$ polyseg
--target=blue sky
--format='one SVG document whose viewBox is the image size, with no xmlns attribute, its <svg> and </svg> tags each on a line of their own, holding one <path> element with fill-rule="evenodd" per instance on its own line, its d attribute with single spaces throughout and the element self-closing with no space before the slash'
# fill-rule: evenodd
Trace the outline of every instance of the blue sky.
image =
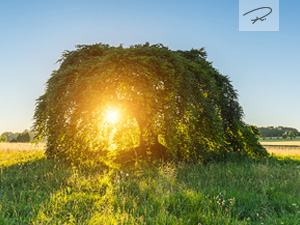
<svg viewBox="0 0 300 225">
<path fill-rule="evenodd" d="M 300 65 L 299 61 L 300 43 L 300 21 L 299 16 L 300 2 L 295 0 L 280 1 L 280 32 L 239 32 L 239 2 L 224 0 L 147 1 L 118 1 L 114 0 L 108 1 L 94 0 L 78 1 L 74 0 L 24 1 L 1 1 L 0 14 L 0 127 L 0 133 L 7 131 L 19 132 L 31 127 L 36 98 L 43 94 L 46 82 L 49 78 L 52 71 L 60 65 L 55 63 L 65 49 L 72 50 L 78 44 L 107 43 L 113 45 L 123 44 L 128 45 L 148 42 L 152 44 L 161 43 L 174 50 L 178 49 L 185 50 L 204 47 L 207 51 L 208 58 L 221 73 L 229 76 L 240 97 L 240 101 L 245 113 L 245 122 L 259 126 L 276 125 L 291 126 L 300 129 L 300 105 L 297 100 L 300 95 Z"/>
</svg>

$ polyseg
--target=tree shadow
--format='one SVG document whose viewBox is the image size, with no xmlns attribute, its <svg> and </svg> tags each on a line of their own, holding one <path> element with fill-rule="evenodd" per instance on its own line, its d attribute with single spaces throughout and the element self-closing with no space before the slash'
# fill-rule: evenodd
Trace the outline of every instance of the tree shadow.
<svg viewBox="0 0 300 225">
<path fill-rule="evenodd" d="M 1 168 L 0 175 L 0 203 L 2 211 L 0 207 L 0 224 L 28 224 L 34 219 L 38 212 L 41 205 L 49 200 L 52 193 L 64 186 L 64 181 L 72 174 L 72 169 L 56 161 L 50 160 L 43 158 L 24 162 Z"/>
</svg>

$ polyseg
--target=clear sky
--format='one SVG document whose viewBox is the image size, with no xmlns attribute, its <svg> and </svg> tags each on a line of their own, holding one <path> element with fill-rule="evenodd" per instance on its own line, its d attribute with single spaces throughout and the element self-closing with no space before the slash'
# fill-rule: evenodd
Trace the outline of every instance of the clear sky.
<svg viewBox="0 0 300 225">
<path fill-rule="evenodd" d="M 240 101 L 245 113 L 245 122 L 259 126 L 278 125 L 297 127 L 300 131 L 300 105 L 298 101 L 300 93 L 300 0 L 280 0 L 280 32 L 239 32 L 239 2 L 235 0 L 189 0 L 175 1 L 153 0 L 149 1 L 133 0 L 112 0 L 108 1 L 94 0 L 63 0 L 34 1 L 12 0 L 1 1 L 0 9 L 0 133 L 7 131 L 20 132 L 32 125 L 32 120 L 36 99 L 44 93 L 45 83 L 49 79 L 51 72 L 59 66 L 56 62 L 64 50 L 72 50 L 78 44 L 107 43 L 113 45 L 123 44 L 126 46 L 148 42 L 152 44 L 161 43 L 174 50 L 186 50 L 203 47 L 207 50 L 208 58 L 221 73 L 229 76 L 234 86 L 238 90 Z"/>
</svg>

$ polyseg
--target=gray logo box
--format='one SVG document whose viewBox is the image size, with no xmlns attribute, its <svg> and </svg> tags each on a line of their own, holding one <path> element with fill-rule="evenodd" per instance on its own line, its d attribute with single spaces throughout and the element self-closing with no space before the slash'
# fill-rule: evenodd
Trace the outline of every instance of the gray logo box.
<svg viewBox="0 0 300 225">
<path fill-rule="evenodd" d="M 239 31 L 279 31 L 279 0 L 239 0 Z"/>
</svg>

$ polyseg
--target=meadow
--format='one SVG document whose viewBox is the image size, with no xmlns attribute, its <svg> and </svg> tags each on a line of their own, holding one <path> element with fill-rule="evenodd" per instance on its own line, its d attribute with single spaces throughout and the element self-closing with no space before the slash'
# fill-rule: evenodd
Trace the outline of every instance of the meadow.
<svg viewBox="0 0 300 225">
<path fill-rule="evenodd" d="M 275 146 L 290 147 L 300 147 L 300 140 L 299 142 L 297 141 L 289 141 L 291 142 L 285 141 L 276 141 L 271 142 L 262 142 L 261 141 L 262 145 L 267 146 Z"/>
<path fill-rule="evenodd" d="M 259 139 L 261 143 L 262 142 L 287 142 L 291 144 L 291 143 L 296 142 L 300 142 L 300 136 L 298 136 L 292 139 L 289 138 L 289 137 L 285 139 L 284 139 L 281 137 L 269 137 L 261 138 Z"/>
<path fill-rule="evenodd" d="M 68 167 L 61 163 L 46 159 L 44 155 L 44 145 L 24 144 L 0 144 L 0 224 L 168 224 L 300 224 L 300 201 L 299 197 L 300 175 L 300 149 L 278 149 L 267 147 L 274 155 L 267 159 L 252 159 L 248 157 L 232 154 L 221 160 L 206 164 L 196 163 L 184 163 L 158 162 L 152 165 L 146 164 L 139 164 L 133 169 L 116 169 L 108 171 L 97 169 L 89 171 L 74 167 Z"/>
</svg>

